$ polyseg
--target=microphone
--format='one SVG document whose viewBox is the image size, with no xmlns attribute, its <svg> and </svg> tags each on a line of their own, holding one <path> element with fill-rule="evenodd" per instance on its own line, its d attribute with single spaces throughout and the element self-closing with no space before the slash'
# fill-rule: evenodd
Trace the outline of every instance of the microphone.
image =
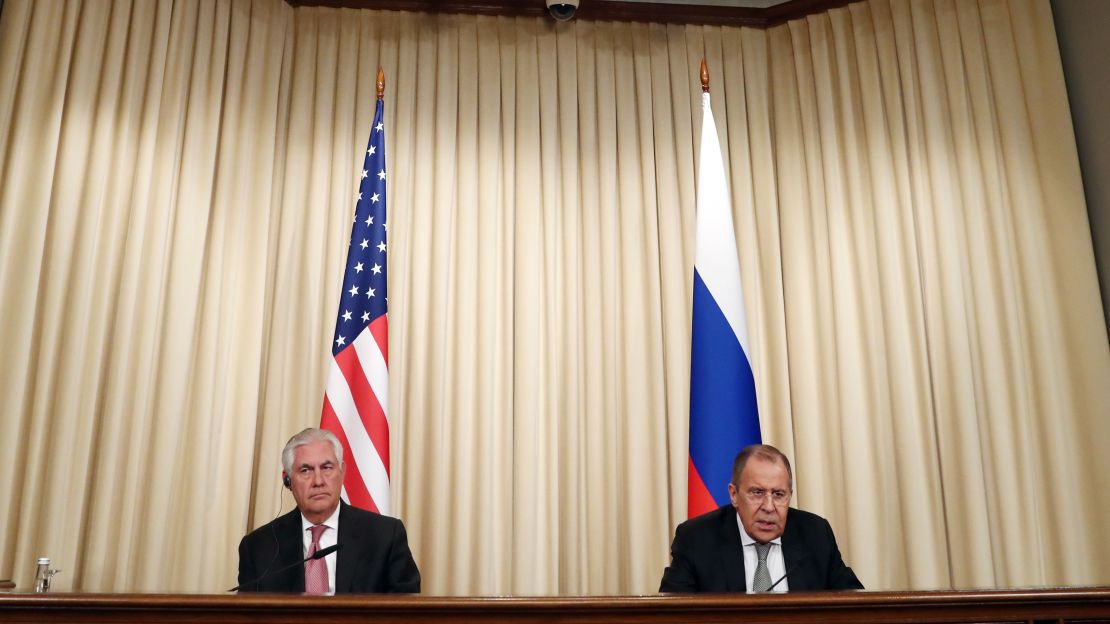
<svg viewBox="0 0 1110 624">
<path fill-rule="evenodd" d="M 765 593 L 769 593 L 780 583 L 785 579 L 786 579 L 790 572 L 792 572 L 796 566 L 796 565 L 790 569 L 781 577 L 776 581 L 767 589 Z"/>
<path fill-rule="evenodd" d="M 304 563 L 311 560 L 316 560 L 327 556 L 339 550 L 341 544 L 336 544 L 331 546 L 318 550 L 301 562 Z"/>
<path fill-rule="evenodd" d="M 317 560 L 327 556 L 339 550 L 342 544 L 337 544 L 318 550 L 302 560 L 279 569 L 273 572 L 267 572 L 250 582 L 238 585 L 228 590 L 228 592 L 236 591 L 245 586 L 255 585 L 263 579 L 272 574 L 277 574 L 283 572 L 312 560 Z"/>
<path fill-rule="evenodd" d="M 800 563 L 808 559 L 810 555 L 808 553 L 796 561 L 794 563 L 791 567 L 787 569 L 786 573 L 772 584 L 766 591 L 765 593 L 771 592 L 777 585 L 787 578 L 790 573 L 796 570 Z"/>
</svg>

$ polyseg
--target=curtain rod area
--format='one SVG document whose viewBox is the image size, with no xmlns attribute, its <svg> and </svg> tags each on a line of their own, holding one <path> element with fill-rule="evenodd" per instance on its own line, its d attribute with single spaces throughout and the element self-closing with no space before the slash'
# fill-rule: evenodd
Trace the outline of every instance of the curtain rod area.
<svg viewBox="0 0 1110 624">
<path fill-rule="evenodd" d="M 679 4 L 663 2 L 635 2 L 611 0 L 582 0 L 573 19 L 580 20 L 642 22 L 744 26 L 765 28 L 853 3 L 862 0 L 791 0 L 769 7 L 736 7 L 702 4 Z M 549 15 L 545 0 L 285 0 L 292 6 L 309 6 L 442 13 L 458 13 L 486 15 L 539 17 Z"/>
</svg>

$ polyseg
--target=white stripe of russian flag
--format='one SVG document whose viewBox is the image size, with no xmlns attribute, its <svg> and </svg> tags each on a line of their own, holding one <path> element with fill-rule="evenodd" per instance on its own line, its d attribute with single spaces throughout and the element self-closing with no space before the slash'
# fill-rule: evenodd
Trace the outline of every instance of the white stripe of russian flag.
<svg viewBox="0 0 1110 624">
<path fill-rule="evenodd" d="M 713 154 L 711 150 L 720 149 L 708 93 L 703 93 L 703 118 L 697 203 L 695 268 L 730 325 L 746 356 L 750 353 L 737 247 L 730 208 L 732 200 L 726 196 L 727 188 L 721 153 Z"/>
</svg>

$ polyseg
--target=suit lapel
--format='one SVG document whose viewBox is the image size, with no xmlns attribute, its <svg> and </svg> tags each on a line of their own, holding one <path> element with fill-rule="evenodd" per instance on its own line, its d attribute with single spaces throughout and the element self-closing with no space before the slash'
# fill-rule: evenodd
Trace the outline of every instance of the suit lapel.
<svg viewBox="0 0 1110 624">
<path fill-rule="evenodd" d="M 354 566 L 358 551 L 357 544 L 357 533 L 350 518 L 349 507 L 345 502 L 340 501 L 339 530 L 336 543 L 342 546 L 336 554 L 335 594 L 350 592 L 353 580 Z"/>
<path fill-rule="evenodd" d="M 743 546 L 737 522 L 736 511 L 732 506 L 721 507 L 721 532 L 724 546 L 721 550 L 722 568 L 724 570 L 726 586 L 725 591 L 734 592 L 747 592 L 745 576 Z"/>
<path fill-rule="evenodd" d="M 782 538 L 782 547 L 789 591 L 802 591 L 814 589 L 814 581 L 812 571 L 805 563 L 809 556 L 800 540 L 799 533 L 795 525 L 790 522 L 790 511 L 788 510 L 786 526 Z"/>
<path fill-rule="evenodd" d="M 280 525 L 276 529 L 280 537 L 279 542 L 281 546 L 279 561 L 274 567 L 278 569 L 290 567 L 283 575 L 284 579 L 274 579 L 283 586 L 281 590 L 300 593 L 304 591 L 304 580 L 303 565 L 298 567 L 296 564 L 303 559 L 303 543 L 301 519 L 299 510 L 295 509 L 283 517 Z"/>
</svg>

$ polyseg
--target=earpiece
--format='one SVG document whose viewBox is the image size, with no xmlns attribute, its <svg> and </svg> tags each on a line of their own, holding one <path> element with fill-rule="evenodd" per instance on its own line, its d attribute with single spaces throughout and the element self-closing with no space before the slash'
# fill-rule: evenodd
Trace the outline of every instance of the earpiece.
<svg viewBox="0 0 1110 624">
<path fill-rule="evenodd" d="M 283 473 L 282 478 L 282 482 L 283 484 L 286 488 L 291 490 L 291 480 L 288 474 Z"/>
</svg>

